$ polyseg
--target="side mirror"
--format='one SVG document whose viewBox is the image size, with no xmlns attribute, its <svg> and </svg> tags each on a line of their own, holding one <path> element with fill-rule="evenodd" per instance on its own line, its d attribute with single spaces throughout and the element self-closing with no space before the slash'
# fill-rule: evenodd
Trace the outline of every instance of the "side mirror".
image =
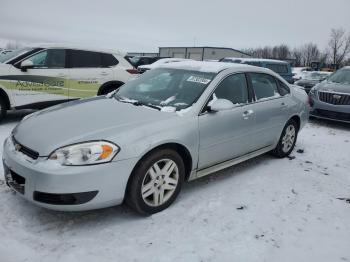
<svg viewBox="0 0 350 262">
<path fill-rule="evenodd" d="M 34 66 L 34 65 L 32 61 L 28 60 L 23 60 L 25 61 L 21 62 L 20 67 L 22 71 L 27 71 L 27 69 L 35 67 Z"/>
<path fill-rule="evenodd" d="M 213 112 L 217 112 L 227 110 L 229 110 L 235 107 L 235 105 L 230 101 L 226 99 L 217 99 L 209 106 L 209 111 Z"/>
</svg>

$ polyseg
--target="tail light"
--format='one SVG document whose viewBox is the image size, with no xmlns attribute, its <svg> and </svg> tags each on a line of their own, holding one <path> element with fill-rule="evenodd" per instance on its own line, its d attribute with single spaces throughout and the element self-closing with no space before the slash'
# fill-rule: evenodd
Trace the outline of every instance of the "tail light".
<svg viewBox="0 0 350 262">
<path fill-rule="evenodd" d="M 314 103 L 314 102 L 311 96 L 309 94 L 308 98 L 308 102 L 310 107 L 313 107 Z"/>
<path fill-rule="evenodd" d="M 137 69 L 133 68 L 134 69 L 127 69 L 126 71 L 131 74 L 138 74 L 139 73 Z"/>
</svg>

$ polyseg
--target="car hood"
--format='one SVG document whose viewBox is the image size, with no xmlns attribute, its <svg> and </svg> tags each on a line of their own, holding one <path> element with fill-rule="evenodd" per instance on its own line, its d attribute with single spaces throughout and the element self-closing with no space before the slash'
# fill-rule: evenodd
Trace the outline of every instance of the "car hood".
<svg viewBox="0 0 350 262">
<path fill-rule="evenodd" d="M 71 144 L 85 141 L 98 140 L 111 140 L 119 134 L 124 134 L 144 124 L 165 120 L 177 115 L 173 113 L 161 112 L 157 110 L 142 106 L 137 106 L 127 103 L 120 102 L 113 98 L 108 98 L 103 96 L 88 99 L 78 100 L 45 109 L 37 112 L 20 122 L 13 131 L 13 134 L 18 143 L 38 152 L 40 156 L 47 156 L 56 149 Z"/>
<path fill-rule="evenodd" d="M 335 82 L 324 81 L 315 86 L 315 90 L 320 91 L 326 91 L 344 93 L 349 93 L 350 95 L 350 84 L 334 83 Z"/>
</svg>

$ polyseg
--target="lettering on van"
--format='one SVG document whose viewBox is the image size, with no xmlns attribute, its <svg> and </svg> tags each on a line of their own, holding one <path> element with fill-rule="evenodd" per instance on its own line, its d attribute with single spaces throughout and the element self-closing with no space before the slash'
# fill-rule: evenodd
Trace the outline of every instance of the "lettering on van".
<svg viewBox="0 0 350 262">
<path fill-rule="evenodd" d="M 20 90 L 31 90 L 29 91 L 42 90 L 44 89 L 49 90 L 51 86 L 53 88 L 51 89 L 56 89 L 58 87 L 64 87 L 64 81 L 58 80 L 49 80 L 38 82 L 22 81 L 18 80 L 16 83 L 16 88 L 18 88 Z"/>
</svg>

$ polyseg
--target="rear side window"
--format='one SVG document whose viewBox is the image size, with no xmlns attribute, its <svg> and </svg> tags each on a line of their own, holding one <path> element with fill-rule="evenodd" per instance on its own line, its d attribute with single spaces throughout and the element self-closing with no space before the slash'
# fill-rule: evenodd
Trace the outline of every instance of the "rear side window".
<svg viewBox="0 0 350 262">
<path fill-rule="evenodd" d="M 279 87 L 279 92 L 282 96 L 286 95 L 290 93 L 290 88 L 281 81 L 279 80 L 277 80 Z"/>
<path fill-rule="evenodd" d="M 284 64 L 266 64 L 266 67 L 271 70 L 279 74 L 288 73 L 288 66 Z"/>
<path fill-rule="evenodd" d="M 75 50 L 71 50 L 70 53 L 70 67 L 73 68 L 91 68 L 102 67 L 102 58 L 101 54 L 97 52 L 85 51 Z"/>
<path fill-rule="evenodd" d="M 244 63 L 249 65 L 261 67 L 262 66 L 260 62 L 250 61 L 246 61 L 248 62 L 244 62 Z"/>
<path fill-rule="evenodd" d="M 102 57 L 102 67 L 111 67 L 117 65 L 119 63 L 117 59 L 111 54 L 103 53 L 101 53 Z"/>
<path fill-rule="evenodd" d="M 267 98 L 280 97 L 280 96 L 277 84 L 274 77 L 270 76 L 272 75 L 257 73 L 250 73 L 250 77 L 251 79 L 252 85 L 255 95 L 257 101 L 267 99 Z"/>
</svg>

